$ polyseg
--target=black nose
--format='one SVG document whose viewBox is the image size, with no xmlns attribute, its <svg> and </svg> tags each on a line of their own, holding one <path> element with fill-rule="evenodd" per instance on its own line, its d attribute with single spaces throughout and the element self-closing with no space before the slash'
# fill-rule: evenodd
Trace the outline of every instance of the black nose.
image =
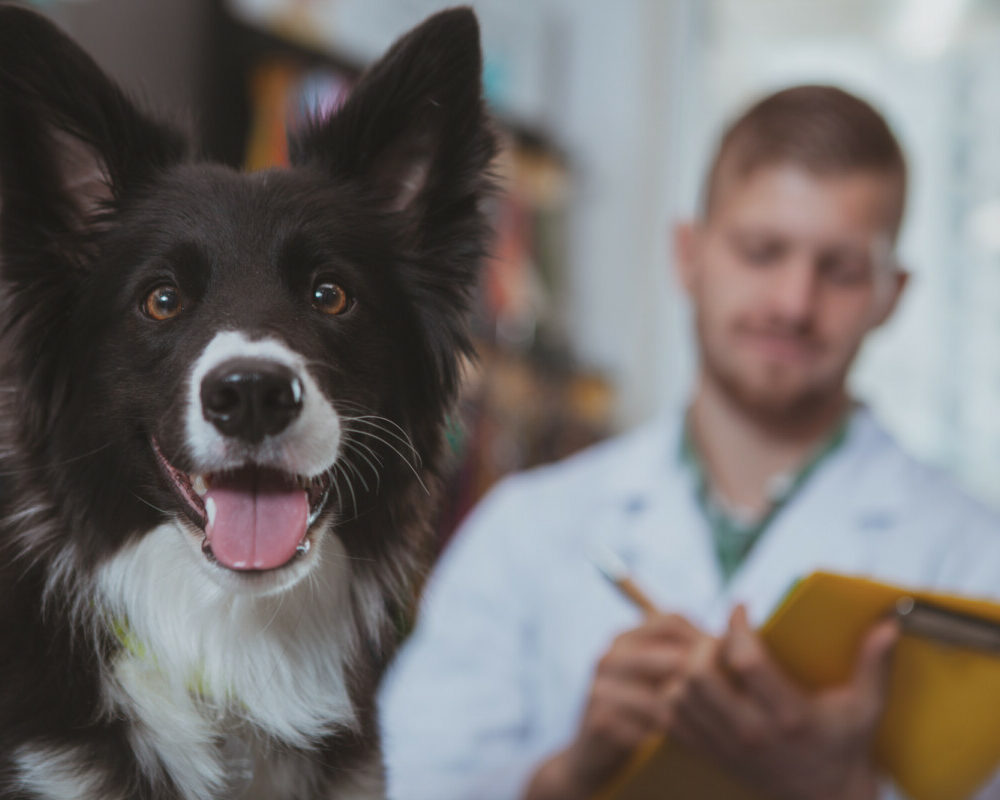
<svg viewBox="0 0 1000 800">
<path fill-rule="evenodd" d="M 302 412 L 302 383 L 291 369 L 280 363 L 260 360 L 237 359 L 228 361 L 212 369 L 202 380 L 200 394 L 204 418 L 215 426 L 222 434 L 257 444 L 267 435 L 275 435 L 284 430 Z"/>
</svg>

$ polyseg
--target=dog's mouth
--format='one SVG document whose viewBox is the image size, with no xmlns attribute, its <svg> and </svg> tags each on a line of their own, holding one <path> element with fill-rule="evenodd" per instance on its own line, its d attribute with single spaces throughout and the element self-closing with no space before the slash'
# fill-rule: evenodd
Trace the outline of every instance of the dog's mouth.
<svg viewBox="0 0 1000 800">
<path fill-rule="evenodd" d="M 193 474 L 182 471 L 170 463 L 153 439 L 153 448 L 158 461 L 174 490 L 182 500 L 186 514 L 203 533 L 202 550 L 208 558 L 229 569 L 239 571 L 263 571 L 277 569 L 306 554 L 310 548 L 310 531 L 325 507 L 331 484 L 328 473 L 312 479 L 287 473 L 277 469 L 251 464 L 215 473 Z"/>
</svg>

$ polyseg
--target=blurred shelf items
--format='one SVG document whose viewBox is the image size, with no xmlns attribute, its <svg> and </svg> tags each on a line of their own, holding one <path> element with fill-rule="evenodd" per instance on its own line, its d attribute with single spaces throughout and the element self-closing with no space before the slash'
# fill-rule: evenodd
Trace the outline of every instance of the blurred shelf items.
<svg viewBox="0 0 1000 800">
<path fill-rule="evenodd" d="M 610 433 L 615 396 L 610 383 L 597 374 L 579 368 L 571 356 L 562 299 L 566 292 L 568 195 L 573 174 L 568 158 L 545 130 L 538 86 L 546 51 L 545 24 L 506 3 L 476 3 L 484 34 L 486 95 L 506 143 L 495 167 L 503 188 L 491 205 L 498 235 L 480 287 L 474 325 L 479 359 L 467 365 L 464 389 L 448 435 L 455 456 L 440 527 L 445 538 L 484 492 L 506 473 L 560 458 Z M 227 0 L 219 5 L 213 26 L 215 83 L 208 106 L 207 147 L 212 155 L 254 170 L 287 163 L 286 134 L 310 114 L 329 114 L 344 102 L 361 71 L 400 34 L 442 5 L 428 0 L 399 0 L 375 4 L 360 0 Z"/>
</svg>

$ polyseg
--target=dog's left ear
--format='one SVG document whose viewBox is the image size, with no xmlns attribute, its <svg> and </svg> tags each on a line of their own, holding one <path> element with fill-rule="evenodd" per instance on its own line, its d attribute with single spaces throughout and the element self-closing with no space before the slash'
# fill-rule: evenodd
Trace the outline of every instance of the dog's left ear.
<svg viewBox="0 0 1000 800">
<path fill-rule="evenodd" d="M 496 142 L 483 104 L 481 82 L 482 60 L 477 19 L 469 8 L 456 8 L 438 13 L 398 40 L 388 52 L 365 73 L 342 108 L 328 120 L 315 123 L 290 144 L 293 164 L 323 164 L 334 176 L 358 182 L 366 192 L 384 211 L 406 213 L 418 246 L 434 246 L 426 239 L 445 233 L 427 224 L 429 216 L 444 222 L 470 212 L 487 189 L 486 171 L 496 151 Z"/>
</svg>

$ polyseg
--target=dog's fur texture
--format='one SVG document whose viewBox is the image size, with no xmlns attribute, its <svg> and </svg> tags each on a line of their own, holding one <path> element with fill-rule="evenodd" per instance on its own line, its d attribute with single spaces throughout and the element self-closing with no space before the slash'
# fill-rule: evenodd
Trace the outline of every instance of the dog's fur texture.
<svg viewBox="0 0 1000 800">
<path fill-rule="evenodd" d="M 11 799 L 377 798 L 384 794 L 374 703 L 375 689 L 407 618 L 424 561 L 443 452 L 443 420 L 455 396 L 460 358 L 470 349 L 465 317 L 489 235 L 482 207 L 496 144 L 481 97 L 478 25 L 467 8 L 439 13 L 403 38 L 365 75 L 339 113 L 311 123 L 291 144 L 292 168 L 247 174 L 194 157 L 185 136 L 137 108 L 80 49 L 40 15 L 0 6 L 0 355 L 0 797 Z M 262 502 L 251 482 L 276 483 L 310 513 L 295 552 L 248 563 L 230 555 L 224 567 L 206 536 L 216 511 L 196 476 L 205 474 Z M 219 370 L 249 385 L 274 373 L 284 382 L 281 419 L 231 429 L 212 416 L 207 386 Z"/>
</svg>

